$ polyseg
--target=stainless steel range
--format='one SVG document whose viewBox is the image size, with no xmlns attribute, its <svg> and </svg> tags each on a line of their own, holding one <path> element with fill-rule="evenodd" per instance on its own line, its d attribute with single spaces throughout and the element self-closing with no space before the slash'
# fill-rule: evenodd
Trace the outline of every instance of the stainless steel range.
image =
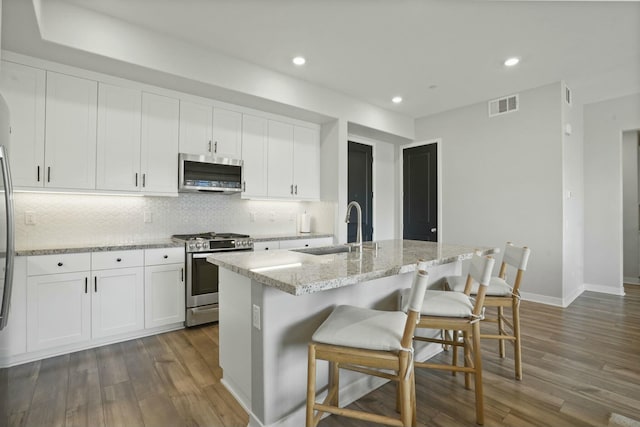
<svg viewBox="0 0 640 427">
<path fill-rule="evenodd" d="M 218 321 L 219 317 L 218 301 L 218 266 L 209 263 L 205 260 L 209 254 L 220 251 L 253 250 L 253 240 L 247 235 L 231 233 L 217 233 L 211 232 L 207 233 L 172 236 L 173 241 L 184 242 L 186 255 L 185 260 L 186 282 L 186 310 L 185 323 L 186 327 Z"/>
</svg>

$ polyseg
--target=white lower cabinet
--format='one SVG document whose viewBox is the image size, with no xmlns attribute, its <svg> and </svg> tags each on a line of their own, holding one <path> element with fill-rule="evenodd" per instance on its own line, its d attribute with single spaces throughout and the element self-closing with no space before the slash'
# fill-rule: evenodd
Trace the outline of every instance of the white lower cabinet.
<svg viewBox="0 0 640 427">
<path fill-rule="evenodd" d="M 308 247 L 316 247 L 329 246 L 333 244 L 333 237 L 310 237 L 305 239 L 293 239 L 275 240 L 254 242 L 254 251 L 258 251 L 282 249 L 294 249 Z"/>
<path fill-rule="evenodd" d="M 128 268 L 103 270 L 93 272 L 93 286 L 91 298 L 92 338 L 99 338 L 144 329 L 144 296 L 143 267 L 132 267 Z"/>
<path fill-rule="evenodd" d="M 185 288 L 184 265 L 185 253 L 182 247 L 162 248 L 145 250 L 145 328 L 151 328 L 185 321 Z"/>
<path fill-rule="evenodd" d="M 91 335 L 91 295 L 89 294 L 88 283 L 90 270 L 70 273 L 50 274 L 29 277 L 27 281 L 27 351 L 35 351 L 84 341 L 89 339 Z"/>
<path fill-rule="evenodd" d="M 185 296 L 184 273 L 184 263 L 177 264 L 159 265 L 145 267 L 145 328 L 152 328 L 178 322 L 183 322 L 185 319 Z"/>
</svg>

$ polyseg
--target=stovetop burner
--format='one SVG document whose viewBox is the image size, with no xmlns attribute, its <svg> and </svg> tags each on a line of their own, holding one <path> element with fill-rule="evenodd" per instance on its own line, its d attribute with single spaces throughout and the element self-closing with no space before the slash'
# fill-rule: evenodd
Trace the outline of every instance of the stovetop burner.
<svg viewBox="0 0 640 427">
<path fill-rule="evenodd" d="M 218 240 L 222 239 L 245 238 L 249 238 L 250 236 L 245 234 L 231 233 L 226 233 L 206 232 L 206 233 L 174 235 L 171 237 L 175 240 L 187 241 L 192 240 Z"/>
<path fill-rule="evenodd" d="M 202 252 L 229 251 L 236 250 L 249 250 L 253 249 L 253 240 L 249 235 L 234 233 L 222 233 L 209 232 L 205 233 L 177 235 L 172 236 L 172 240 L 185 243 L 185 248 L 187 253 Z"/>
</svg>

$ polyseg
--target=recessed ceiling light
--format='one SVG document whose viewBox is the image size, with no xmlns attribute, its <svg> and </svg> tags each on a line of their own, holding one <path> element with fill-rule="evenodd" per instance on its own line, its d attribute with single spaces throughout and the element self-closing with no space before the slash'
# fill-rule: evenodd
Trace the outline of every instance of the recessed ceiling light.
<svg viewBox="0 0 640 427">
<path fill-rule="evenodd" d="M 297 56 L 292 59 L 292 61 L 293 63 L 298 66 L 304 65 L 306 63 L 306 59 L 304 57 L 300 56 Z"/>
<path fill-rule="evenodd" d="M 510 67 L 514 66 L 518 64 L 520 60 L 516 57 L 511 57 L 513 58 L 508 58 L 508 59 L 504 61 L 504 65 Z"/>
<path fill-rule="evenodd" d="M 392 98 L 392 102 L 397 104 L 402 102 L 402 97 L 398 96 L 396 96 Z"/>
</svg>

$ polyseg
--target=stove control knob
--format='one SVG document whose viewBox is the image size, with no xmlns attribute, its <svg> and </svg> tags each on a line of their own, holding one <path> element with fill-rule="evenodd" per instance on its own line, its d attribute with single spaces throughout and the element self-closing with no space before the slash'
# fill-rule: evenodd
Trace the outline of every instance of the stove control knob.
<svg viewBox="0 0 640 427">
<path fill-rule="evenodd" d="M 196 247 L 199 251 L 200 250 L 203 248 L 203 244 L 202 242 L 198 242 L 196 245 Z"/>
<path fill-rule="evenodd" d="M 195 245 L 196 247 L 195 243 L 189 243 L 188 248 L 189 246 L 190 251 L 191 250 L 195 249 Z"/>
</svg>

